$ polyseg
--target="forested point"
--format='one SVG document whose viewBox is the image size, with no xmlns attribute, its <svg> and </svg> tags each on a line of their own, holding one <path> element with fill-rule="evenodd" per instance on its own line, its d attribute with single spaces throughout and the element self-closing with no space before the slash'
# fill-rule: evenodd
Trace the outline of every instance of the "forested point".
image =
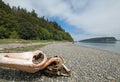
<svg viewBox="0 0 120 82">
<path fill-rule="evenodd" d="M 38 17 L 38 16 L 34 9 L 30 12 L 25 9 L 21 8 L 18 6 L 19 7 L 14 7 L 14 6 L 11 8 L 8 3 L 7 5 L 1 0 L 0 1 L 0 39 L 10 38 L 11 39 L 17 39 L 34 40 L 62 40 L 73 41 L 73 40 L 70 34 L 60 27 L 56 22 L 50 21 L 49 21 L 43 17 Z"/>
<path fill-rule="evenodd" d="M 80 42 L 84 42 L 97 43 L 113 43 L 117 41 L 118 40 L 114 37 L 95 37 L 97 38 L 93 38 L 82 40 L 78 41 Z"/>
</svg>

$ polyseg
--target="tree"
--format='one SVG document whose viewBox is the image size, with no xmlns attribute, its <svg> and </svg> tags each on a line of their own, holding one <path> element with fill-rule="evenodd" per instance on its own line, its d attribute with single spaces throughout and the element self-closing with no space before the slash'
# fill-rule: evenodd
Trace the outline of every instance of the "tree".
<svg viewBox="0 0 120 82">
<path fill-rule="evenodd" d="M 10 37 L 9 36 L 9 32 L 8 34 L 7 29 L 2 26 L 0 26 L 0 37 L 1 39 L 6 38 Z"/>
<path fill-rule="evenodd" d="M 16 31 L 12 31 L 14 32 L 11 32 L 10 38 L 13 39 L 19 39 L 20 38 L 17 32 Z"/>
<path fill-rule="evenodd" d="M 35 28 L 32 26 L 33 25 L 28 22 L 22 22 L 21 24 L 20 22 L 18 33 L 20 37 L 20 38 L 28 40 L 29 39 L 36 39 L 37 34 Z"/>
<path fill-rule="evenodd" d="M 66 40 L 71 41 L 73 40 L 69 33 L 65 32 L 62 28 L 57 22 L 49 21 L 44 16 L 40 17 L 39 18 L 37 14 L 34 9 L 30 12 L 29 13 L 26 9 L 19 7 L 21 6 L 15 7 L 10 8 L 9 4 L 6 5 L 2 0 L 0 0 L 0 38 L 14 38 L 27 39 L 25 40 L 32 39 L 49 40 Z"/>
<path fill-rule="evenodd" d="M 38 33 L 39 39 L 43 40 L 47 40 L 51 38 L 51 33 L 48 33 L 50 32 L 46 29 L 41 27 L 40 29 L 39 27 Z"/>
<path fill-rule="evenodd" d="M 36 15 L 35 10 L 32 10 L 31 14 L 33 15 L 31 16 L 37 17 L 37 13 Z"/>
</svg>

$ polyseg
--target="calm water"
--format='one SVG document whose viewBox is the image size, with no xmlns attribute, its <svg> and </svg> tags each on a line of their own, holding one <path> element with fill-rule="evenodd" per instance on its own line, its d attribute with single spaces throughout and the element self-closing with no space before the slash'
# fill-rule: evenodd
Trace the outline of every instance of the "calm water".
<svg viewBox="0 0 120 82">
<path fill-rule="evenodd" d="M 78 42 L 75 44 L 79 44 L 79 45 L 93 48 L 99 49 L 106 50 L 114 52 L 120 53 L 120 41 L 116 41 L 116 43 L 88 43 Z"/>
</svg>

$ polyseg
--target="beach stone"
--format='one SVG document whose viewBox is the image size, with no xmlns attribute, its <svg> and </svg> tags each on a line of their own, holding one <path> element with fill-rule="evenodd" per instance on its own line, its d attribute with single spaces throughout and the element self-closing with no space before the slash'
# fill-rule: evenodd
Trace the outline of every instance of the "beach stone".
<svg viewBox="0 0 120 82">
<path fill-rule="evenodd" d="M 39 73 L 33 75 L 33 77 L 29 77 L 30 80 L 24 79 L 25 78 L 27 74 L 26 73 L 22 73 L 22 75 L 21 75 L 17 73 L 19 72 L 15 71 L 17 74 L 18 75 L 14 74 L 14 75 L 7 73 L 2 73 L 6 70 L 0 69 L 0 81 L 10 81 L 10 78 L 6 79 L 8 76 L 8 74 L 11 78 L 12 81 L 14 78 L 16 82 L 16 79 L 20 81 L 22 80 L 24 82 L 28 81 L 35 82 L 69 82 L 87 82 L 87 79 L 90 82 L 120 82 L 120 53 L 115 53 L 107 51 L 100 50 L 77 45 L 70 42 L 63 42 L 65 43 L 59 42 L 55 42 L 38 49 L 44 51 L 48 58 L 49 57 L 56 55 L 63 57 L 64 61 L 65 61 L 65 65 L 71 70 L 72 75 L 69 77 L 59 77 L 53 78 L 55 77 L 50 77 L 42 76 L 42 80 L 40 80 L 41 78 Z M 10 70 L 9 70 L 12 74 L 13 72 Z M 8 70 L 7 69 L 6 71 L 8 72 Z M 30 74 L 27 75 L 31 76 Z M 36 79 L 37 78 L 39 79 Z"/>
<path fill-rule="evenodd" d="M 108 77 L 106 78 L 112 82 L 115 82 L 115 78 L 110 76 L 106 76 Z"/>
</svg>

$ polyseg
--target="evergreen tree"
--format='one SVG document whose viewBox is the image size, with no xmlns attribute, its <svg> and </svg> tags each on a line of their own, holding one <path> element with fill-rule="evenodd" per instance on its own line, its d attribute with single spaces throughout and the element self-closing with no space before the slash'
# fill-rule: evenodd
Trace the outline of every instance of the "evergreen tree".
<svg viewBox="0 0 120 82">
<path fill-rule="evenodd" d="M 15 7 L 13 5 L 12 9 L 7 3 L 7 5 L 1 0 L 0 1 L 0 38 L 8 38 L 19 39 L 17 38 L 29 40 L 30 39 L 48 40 L 64 40 L 73 41 L 73 40 L 69 33 L 66 32 L 55 22 L 48 21 L 48 19 L 45 19 L 44 15 L 43 17 L 38 17 L 38 16 L 34 9 L 30 12 L 29 12 L 25 9 L 19 7 L 21 6 Z"/>
</svg>

